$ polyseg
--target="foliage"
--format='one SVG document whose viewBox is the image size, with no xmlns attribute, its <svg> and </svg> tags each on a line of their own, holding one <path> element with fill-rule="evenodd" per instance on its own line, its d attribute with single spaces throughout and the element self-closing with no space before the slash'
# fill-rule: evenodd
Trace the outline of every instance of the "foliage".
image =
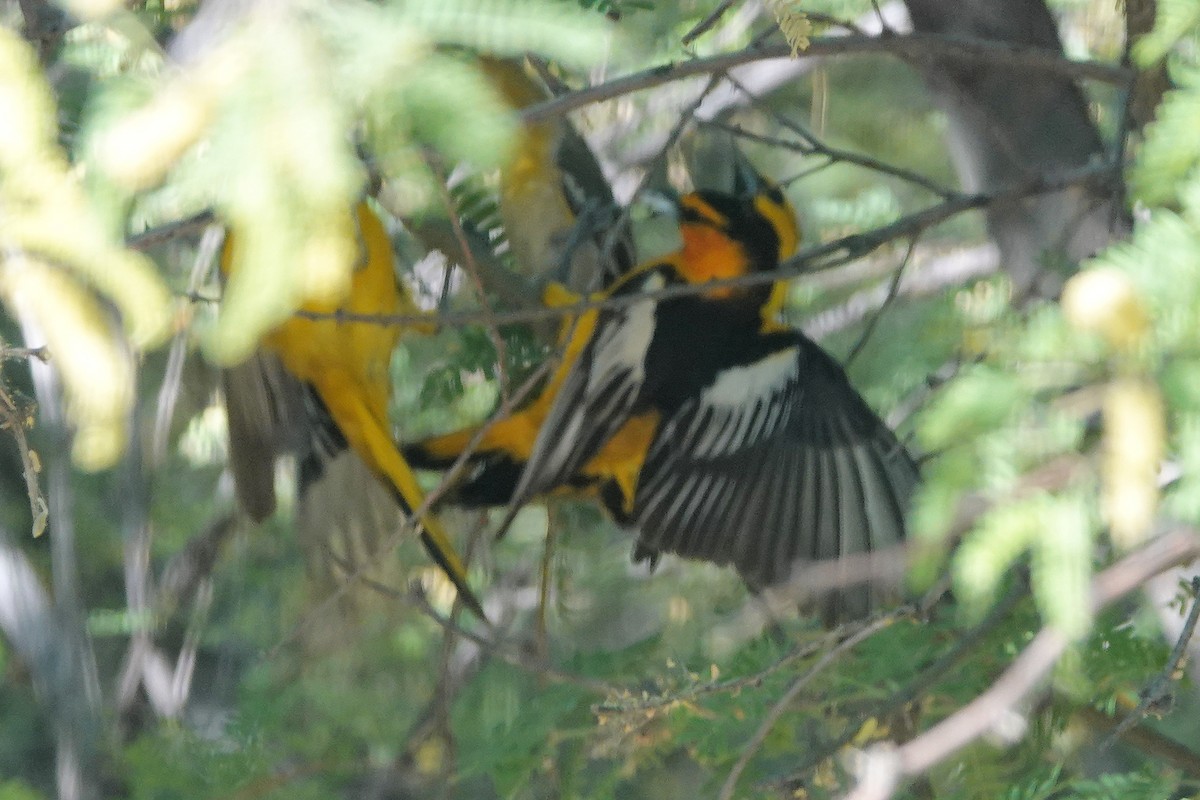
<svg viewBox="0 0 1200 800">
<path fill-rule="evenodd" d="M 942 282 L 918 297 L 907 289 L 823 339 L 873 406 L 901 410 L 898 431 L 927 457 L 913 525 L 922 552 L 911 580 L 915 595 L 950 574 L 953 601 L 890 612 L 867 639 L 822 661 L 860 627 L 828 631 L 803 614 L 771 619 L 728 570 L 665 559 L 654 575 L 629 564 L 630 539 L 591 504 L 556 498 L 522 512 L 503 541 L 491 542 L 493 516 L 447 512 L 447 523 L 476 535 L 471 576 L 489 600 L 494 628 L 459 615 L 413 536 L 393 547 L 399 580 L 365 587 L 372 600 L 351 612 L 315 591 L 288 516 L 291 497 L 263 528 L 218 535 L 230 507 L 223 412 L 214 366 L 234 363 L 306 299 L 336 295 L 357 258 L 350 205 L 367 187 L 386 208 L 399 252 L 424 257 L 421 220 L 448 213 L 509 268 L 493 176 L 524 129 L 477 66 L 476 54 L 536 54 L 568 88 L 680 59 L 732 50 L 765 31 L 801 50 L 841 18 L 873 14 L 872 2 L 773 3 L 760 19 L 734 9 L 688 48 L 680 40 L 718 5 L 552 0 L 309 0 L 260 6 L 220 34 L 160 47 L 199 13 L 190 3 L 71 4 L 79 21 L 44 62 L 15 33 L 0 28 L 0 296 L 11 315 L 37 323 L 63 382 L 77 465 L 117 471 L 70 478 L 79 568 L 41 539 L 11 549 L 34 563 L 65 604 L 77 595 L 105 705 L 104 776 L 114 797 L 712 797 L 739 764 L 734 797 L 837 797 L 853 783 L 852 750 L 928 730 L 989 688 L 1043 625 L 1065 632 L 1074 644 L 1016 746 L 977 743 L 959 752 L 904 795 L 1017 800 L 1166 798 L 1195 784 L 1132 747 L 1104 756 L 1082 709 L 1120 718 L 1169 658 L 1156 622 L 1127 608 L 1092 613 L 1092 574 L 1142 544 L 1163 519 L 1200 526 L 1200 151 L 1194 3 L 1160 0 L 1160 25 L 1134 51 L 1144 60 L 1167 57 L 1176 79 L 1127 176 L 1140 208 L 1132 236 L 1085 263 L 1059 300 L 1021 301 L 1004 275 Z M 728 110 L 752 159 L 783 179 L 803 213 L 807 244 L 870 233 L 943 199 L 879 165 L 903 165 L 938 185 L 954 185 L 938 115 L 917 76 L 871 57 L 815 64 L 812 73 Z M 409 336 L 393 356 L 394 417 L 405 439 L 485 419 L 553 353 L 551 332 L 479 317 Z M 694 85 L 679 81 L 573 114 L 623 196 L 631 183 L 702 183 L 676 155 L 655 158 Z M 894 277 L 983 240 L 981 217 L 962 214 L 847 267 L 797 280 L 785 312 L 794 324 L 850 312 L 891 291 Z M 0 657 L 0 800 L 52 797 L 56 732 L 46 676 L 3 646 Z M 206 276 L 215 247 L 186 233 L 150 243 L 125 238 L 210 208 L 231 233 L 239 265 L 226 287 Z M 122 687 L 135 642 L 154 648 L 150 672 L 185 686 L 188 703 L 172 719 L 147 689 Z M 472 313 L 482 302 L 469 278 L 433 269 L 437 312 Z M 27 495 L 16 459 L 5 460 L 5 519 L 20 519 Z M 730 134 L 729 126 L 684 130 L 677 153 L 693 153 Z M 1178 715 L 1144 727 L 1195 742 L 1197 724 Z M 664 224 L 639 203 L 632 212 L 643 244 Z M 138 609 L 131 576 L 147 568 L 155 607 Z M 877 166 L 805 148 L 807 138 L 879 161 Z M 34 438 L 53 474 L 56 438 Z M 1160 489 L 1158 466 L 1165 457 L 1179 475 Z M 1185 708 L 1195 690 L 1175 686 Z"/>
</svg>

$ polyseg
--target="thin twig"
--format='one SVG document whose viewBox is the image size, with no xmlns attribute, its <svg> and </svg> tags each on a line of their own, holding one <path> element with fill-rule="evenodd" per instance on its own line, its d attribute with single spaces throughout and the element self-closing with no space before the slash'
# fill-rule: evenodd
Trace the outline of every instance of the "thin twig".
<svg viewBox="0 0 1200 800">
<path fill-rule="evenodd" d="M 670 692 L 657 696 L 630 696 L 618 695 L 592 707 L 593 712 L 598 714 L 642 712 L 688 703 L 703 696 L 732 693 L 761 686 L 769 677 L 794 663 L 826 651 L 838 642 L 859 634 L 867 627 L 881 621 L 892 623 L 912 613 L 913 609 L 909 605 L 891 610 L 885 615 L 876 619 L 847 623 L 813 641 L 801 643 L 765 668 L 751 675 L 698 684 L 679 691 Z"/>
<path fill-rule="evenodd" d="M 1191 583 L 1192 602 L 1190 610 L 1178 639 L 1170 654 L 1162 671 L 1142 692 L 1142 698 L 1137 707 L 1116 726 L 1100 746 L 1101 751 L 1109 748 L 1148 713 L 1164 704 L 1171 695 L 1171 688 L 1180 678 L 1180 665 L 1186 654 L 1200 616 L 1200 576 L 1194 576 Z"/>
<path fill-rule="evenodd" d="M 500 642 L 464 627 L 456 620 L 442 613 L 435 608 L 419 585 L 415 585 L 406 592 L 400 592 L 369 577 L 363 577 L 363 585 L 391 599 L 400 600 L 411 603 L 427 617 L 447 632 L 473 643 L 490 656 L 497 658 L 505 663 L 556 682 L 573 685 L 602 694 L 611 694 L 619 691 L 619 687 L 579 675 L 558 670 L 542 660 L 530 660 L 521 648 L 511 648 Z"/>
<path fill-rule="evenodd" d="M 910 269 L 898 288 L 899 295 L 908 298 L 917 298 L 937 294 L 950 287 L 963 286 L 973 280 L 994 274 L 999 268 L 999 253 L 994 244 L 988 244 L 959 249 L 949 254 L 919 262 L 916 269 Z M 855 325 L 881 308 L 888 297 L 888 287 L 876 285 L 856 292 L 839 305 L 823 310 L 804 320 L 800 326 L 810 338 L 819 340 Z M 857 278 L 860 284 L 878 276 L 879 266 L 858 262 L 838 270 L 845 275 L 829 272 L 823 274 L 846 286 L 848 279 Z M 812 281 L 817 289 L 824 288 L 825 281 Z"/>
<path fill-rule="evenodd" d="M 418 521 L 427 515 L 430 509 L 454 483 L 467 464 L 470 457 L 493 425 L 510 414 L 539 384 L 552 365 L 552 361 L 547 361 L 532 373 L 512 394 L 507 402 L 502 402 L 484 424 L 479 428 L 452 465 L 444 473 L 438 486 L 426 495 L 419 507 L 413 510 L 408 520 L 394 533 L 384 538 L 379 547 L 350 571 L 336 589 L 309 610 L 305 617 L 298 621 L 288 633 L 268 651 L 267 660 L 273 660 L 283 646 L 295 640 L 309 624 L 320 618 L 359 581 L 366 579 L 367 573 L 377 558 L 385 555 L 398 544 L 402 537 L 414 530 Z"/>
<path fill-rule="evenodd" d="M 1051 50 L 974 38 L 915 33 L 902 36 L 873 37 L 852 35 L 814 38 L 798 58 L 817 58 L 837 55 L 882 53 L 910 59 L 957 58 L 983 63 L 1045 71 L 1076 79 L 1089 79 L 1116 85 L 1127 85 L 1134 75 L 1132 70 L 1105 62 L 1069 60 Z M 588 105 L 696 75 L 724 72 L 735 67 L 762 60 L 791 58 L 792 48 L 787 44 L 762 47 L 752 46 L 740 51 L 659 66 L 538 103 L 523 110 L 521 116 L 524 122 L 539 122 L 560 116 Z"/>
<path fill-rule="evenodd" d="M 178 399 L 186 356 L 188 352 L 189 331 L 185 328 L 178 331 L 173 338 L 169 349 L 166 367 L 158 395 L 153 433 L 151 441 L 151 466 L 157 468 L 165 460 L 170 429 Z M 195 294 L 207 277 L 224 238 L 222 228 L 210 226 L 203 233 L 189 276 L 187 292 Z"/>
<path fill-rule="evenodd" d="M 864 29 L 857 23 L 853 21 L 825 13 L 805 10 L 804 14 L 813 23 L 835 28 L 840 28 L 846 31 L 863 36 L 868 35 Z"/>
<path fill-rule="evenodd" d="M 440 190 L 442 201 L 463 256 L 462 266 L 470 279 L 478 301 L 486 330 L 496 352 L 496 366 L 501 399 L 508 399 L 510 388 L 507 369 L 507 348 L 490 304 L 466 233 L 463 228 L 452 198 L 444 180 L 438 180 L 437 184 Z"/>
<path fill-rule="evenodd" d="M 888 306 L 894 301 L 897 296 L 901 281 L 912 256 L 918 240 L 918 236 L 914 236 L 911 240 L 889 286 L 883 303 L 871 317 L 861 335 L 849 352 L 844 361 L 844 366 L 848 368 L 862 351 L 871 337 Z"/>
<path fill-rule="evenodd" d="M 995 204 L 1050 194 L 1075 186 L 1091 184 L 1108 177 L 1115 170 L 1112 164 L 1094 164 L 984 193 L 956 195 L 875 229 L 805 248 L 774 270 L 696 284 L 672 285 L 659 290 L 628 295 L 587 298 L 567 306 L 541 306 L 494 312 L 493 317 L 499 325 L 575 316 L 592 309 L 614 309 L 623 308 L 648 300 L 663 300 L 705 293 L 724 288 L 742 288 L 798 278 L 820 271 L 826 271 L 855 261 L 898 239 L 908 238 L 966 212 L 984 209 Z M 299 311 L 297 316 L 313 319 L 334 319 L 344 322 L 359 322 L 392 325 L 430 324 L 430 317 L 419 314 L 359 314 L 342 311 L 326 313 Z M 436 325 L 457 326 L 480 323 L 484 318 L 478 311 L 438 314 Z"/>
<path fill-rule="evenodd" d="M 920 173 L 885 163 L 872 157 L 834 147 L 823 142 L 814 136 L 799 142 L 749 131 L 739 125 L 716 121 L 705 122 L 707 127 L 727 132 L 750 141 L 791 150 L 806 156 L 815 155 L 825 157 L 832 163 L 848 163 L 908 182 L 942 198 L 950 197 L 955 193 L 953 189 L 936 183 Z M 784 118 L 779 116 L 781 123 Z"/>
<path fill-rule="evenodd" d="M 742 83 L 732 76 L 728 76 L 729 82 L 783 128 L 799 137 L 802 142 L 792 142 L 776 137 L 761 137 L 765 142 L 806 154 L 823 156 L 833 163 L 839 162 L 852 164 L 895 177 L 920 187 L 944 200 L 956 194 L 953 189 L 936 183 L 920 173 L 884 163 L 872 157 L 838 148 L 828 144 L 805 126 L 775 109 L 759 102 L 759 98 Z M 733 134 L 743 136 L 754 136 L 737 126 L 727 126 Z M 721 123 L 713 121 L 713 125 L 720 127 Z"/>
<path fill-rule="evenodd" d="M 791 793 L 802 789 L 802 782 L 812 769 L 841 750 L 856 737 L 868 718 L 885 719 L 918 699 L 948 674 L 959 662 L 980 645 L 989 634 L 1010 616 L 1017 603 L 1029 594 L 1025 584 L 1015 584 L 980 622 L 955 638 L 953 646 L 928 665 L 903 689 L 893 694 L 882 704 L 874 703 L 866 714 L 847 725 L 843 734 L 806 756 L 804 763 L 786 778 L 778 782 L 779 787 Z"/>
<path fill-rule="evenodd" d="M 11 433 L 16 444 L 22 465 L 22 473 L 26 486 L 32 519 L 31 532 L 34 538 L 39 537 L 45 530 L 48 520 L 49 512 L 46 500 L 41 490 L 39 479 L 41 468 L 40 460 L 35 452 L 30 446 L 25 428 L 32 423 L 33 416 L 31 411 L 19 407 L 5 385 L 0 380 L 0 429 L 7 428 Z"/>
<path fill-rule="evenodd" d="M 126 246 L 135 250 L 144 251 L 177 238 L 201 232 L 216 220 L 214 213 L 206 210 L 187 218 L 163 224 L 126 238 Z"/>
<path fill-rule="evenodd" d="M 892 623 L 892 618 L 882 617 L 841 642 L 827 652 L 808 670 L 795 680 L 784 695 L 772 706 L 747 744 L 738 760 L 730 771 L 719 795 L 719 800 L 731 800 L 740 776 L 782 715 L 806 685 L 844 653 Z"/>
<path fill-rule="evenodd" d="M 1176 741 L 1142 724 L 1138 723 L 1121 734 L 1122 743 L 1137 749 L 1157 763 L 1162 763 L 1183 771 L 1194 779 L 1200 779 L 1200 754 Z M 1121 723 L 1091 706 L 1084 705 L 1076 708 L 1073 712 L 1088 726 L 1107 731 L 1114 731 Z"/>
<path fill-rule="evenodd" d="M 716 8 L 707 16 L 698 23 L 682 37 L 681 44 L 686 47 L 715 26 L 732 6 L 741 0 L 723 0 Z"/>
<path fill-rule="evenodd" d="M 893 795 L 903 780 L 923 774 L 934 766 L 991 731 L 1005 731 L 1011 736 L 1023 734 L 1024 725 L 1019 708 L 1038 689 L 1071 642 L 1070 638 L 1055 628 L 1044 627 L 989 689 L 936 725 L 905 744 L 885 743 L 872 746 L 860 756 L 856 769 L 859 779 L 857 786 L 845 795 L 846 800 L 885 800 Z M 1154 540 L 1102 572 L 1092 582 L 1091 601 L 1092 611 L 1097 612 L 1165 570 L 1200 557 L 1200 531 L 1180 528 Z"/>
</svg>

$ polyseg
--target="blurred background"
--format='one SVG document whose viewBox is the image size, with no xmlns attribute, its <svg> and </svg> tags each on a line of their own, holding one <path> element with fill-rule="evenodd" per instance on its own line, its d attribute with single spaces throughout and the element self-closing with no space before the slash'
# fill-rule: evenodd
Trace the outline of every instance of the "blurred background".
<svg viewBox="0 0 1200 800">
<path fill-rule="evenodd" d="M 0 800 L 63 798 L 842 797 L 859 779 L 851 753 L 881 741 L 908 742 L 989 689 L 1040 630 L 1062 633 L 1066 652 L 1009 702 L 1007 722 L 901 783 L 894 796 L 921 798 L 1169 798 L 1200 792 L 1200 718 L 1189 659 L 1190 572 L 1173 569 L 1200 553 L 1200 307 L 1196 56 L 1200 13 L 1187 0 L 994 0 L 990 2 L 458 0 L 5 1 L 0 7 L 0 336 L 4 354 L 0 404 Z M 338 454 L 300 497 L 297 432 L 259 345 L 298 309 L 332 309 L 365 252 L 356 203 L 382 221 L 411 303 L 371 323 L 404 332 L 388 364 L 389 418 L 401 443 L 481 422 L 531 388 L 555 355 L 559 312 L 541 304 L 549 281 L 591 292 L 610 272 L 678 246 L 671 193 L 729 186 L 738 152 L 780 185 L 798 210 L 805 241 L 779 275 L 791 281 L 783 316 L 843 362 L 855 386 L 920 458 L 925 482 L 913 512 L 906 606 L 829 631 L 815 617 L 751 596 L 733 571 L 665 556 L 654 572 L 630 562 L 633 539 L 592 503 L 557 496 L 525 507 L 502 540 L 491 535 L 502 514 L 440 509 L 491 625 L 465 612 L 388 495 L 351 452 Z M 1118 594 L 1094 576 L 1104 568 L 1128 585 Z"/>
</svg>

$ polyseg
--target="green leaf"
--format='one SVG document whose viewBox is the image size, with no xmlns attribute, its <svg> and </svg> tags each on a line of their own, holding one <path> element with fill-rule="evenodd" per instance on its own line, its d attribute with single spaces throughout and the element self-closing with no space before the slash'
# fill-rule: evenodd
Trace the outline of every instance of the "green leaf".
<svg viewBox="0 0 1200 800">
<path fill-rule="evenodd" d="M 940 450 L 963 442 L 995 428 L 1011 417 L 1024 399 L 1022 390 L 1010 374 L 985 365 L 980 365 L 966 370 L 947 386 L 922 416 L 918 429 L 920 443 L 928 450 Z"/>
<path fill-rule="evenodd" d="M 480 168 L 497 166 L 504 161 L 517 132 L 517 122 L 492 84 L 476 66 L 446 56 L 431 56 L 422 63 L 416 80 L 407 81 L 400 89 L 398 94 L 416 139 L 433 143 L 453 160 L 468 161 Z"/>
<path fill-rule="evenodd" d="M 1133 53 L 1138 63 L 1144 67 L 1150 66 L 1167 55 L 1168 51 L 1176 45 L 1180 39 L 1192 33 L 1200 23 L 1200 5 L 1191 0 L 1157 0 L 1155 7 L 1155 25 L 1151 32 L 1144 36 L 1135 43 Z"/>
<path fill-rule="evenodd" d="M 1192 172 L 1200 161 L 1200 141 L 1193 133 L 1200 128 L 1200 67 L 1190 66 L 1179 70 L 1176 76 L 1177 87 L 1165 95 L 1154 122 L 1148 126 L 1144 148 L 1130 174 L 1130 183 L 1136 195 L 1144 202 L 1152 205 L 1166 203 L 1177 197 L 1181 181 Z M 1200 10 L 1200 5 L 1193 4 L 1188 0 L 1188 5 Z"/>
<path fill-rule="evenodd" d="M 1002 579 L 1017 560 L 1034 545 L 1039 536 L 1047 535 L 1043 527 L 1051 501 L 1046 495 L 1040 495 L 1017 502 L 995 506 L 983 515 L 975 529 L 964 540 L 954 557 L 953 568 L 956 592 L 970 612 L 976 615 L 981 614 L 994 597 Z"/>
<path fill-rule="evenodd" d="M 1090 591 L 1094 543 L 1097 527 L 1086 496 L 1080 491 L 1050 498 L 1039 506 L 1032 560 L 1032 590 L 1039 609 L 1048 623 L 1073 639 L 1084 635 L 1089 629 L 1092 617 Z"/>
<path fill-rule="evenodd" d="M 406 20 L 432 40 L 450 44 L 456 44 L 500 55 L 518 55 L 526 51 L 534 51 L 568 65 L 586 67 L 605 57 L 614 48 L 613 29 L 601 15 L 586 12 L 574 3 L 549 0 L 405 0 L 402 6 Z"/>
<path fill-rule="evenodd" d="M 1162 800 L 1169 797 L 1174 797 L 1180 784 L 1180 777 L 1176 772 L 1163 768 L 1157 764 L 1152 764 L 1139 772 L 1109 773 L 1092 780 L 1077 780 L 1071 783 L 1071 792 L 1064 796 L 1064 800 Z"/>
</svg>

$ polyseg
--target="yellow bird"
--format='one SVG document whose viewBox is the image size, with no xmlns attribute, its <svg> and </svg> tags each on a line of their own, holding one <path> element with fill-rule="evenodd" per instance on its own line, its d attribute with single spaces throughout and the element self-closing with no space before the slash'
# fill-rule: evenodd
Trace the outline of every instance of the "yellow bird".
<svg viewBox="0 0 1200 800">
<path fill-rule="evenodd" d="M 508 241 L 519 270 L 527 276 L 542 279 L 550 276 L 579 293 L 606 287 L 637 264 L 628 217 L 620 214 L 601 166 L 583 136 L 562 116 L 551 120 L 525 124 L 512 157 L 501 169 L 499 207 Z M 533 78 L 520 60 L 484 57 L 480 63 L 508 104 L 516 111 L 550 98 L 546 89 Z"/>
<path fill-rule="evenodd" d="M 400 326 L 304 315 L 309 314 L 393 315 L 417 313 L 417 309 L 397 279 L 390 240 L 379 218 L 364 201 L 355 209 L 363 258 L 353 273 L 349 294 L 342 302 L 310 303 L 263 338 L 261 349 L 277 358 L 281 369 L 273 369 L 261 357 L 241 371 L 259 371 L 256 391 L 238 389 L 247 382 L 227 379 L 232 461 L 240 501 L 252 517 L 259 521 L 274 509 L 273 464 L 276 451 L 289 445 L 286 434 L 265 433 L 244 422 L 265 410 L 270 417 L 303 417 L 307 434 L 300 463 L 300 495 L 321 475 L 328 462 L 348 448 L 365 464 L 409 515 L 423 504 L 425 498 L 412 470 L 392 439 L 387 412 L 391 389 L 389 367 L 392 353 L 402 332 Z M 483 619 L 482 607 L 467 583 L 466 568 L 437 517 L 427 514 L 421 518 L 421 538 L 428 551 L 455 586 L 462 601 Z M 237 239 L 231 237 L 222 253 L 221 268 L 226 276 L 236 260 Z M 296 381 L 303 387 L 298 400 L 284 385 Z"/>
</svg>

